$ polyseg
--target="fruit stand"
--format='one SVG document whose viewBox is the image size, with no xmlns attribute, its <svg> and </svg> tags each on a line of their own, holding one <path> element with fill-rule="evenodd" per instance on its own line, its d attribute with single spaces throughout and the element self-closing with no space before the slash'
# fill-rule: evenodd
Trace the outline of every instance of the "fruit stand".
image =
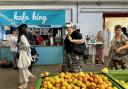
<svg viewBox="0 0 128 89">
<path fill-rule="evenodd" d="M 108 75 L 110 74 L 100 73 L 94 73 L 88 72 L 90 73 L 85 72 L 81 72 L 79 73 L 58 73 L 60 74 L 54 73 L 50 73 L 49 76 L 44 78 L 44 77 L 39 79 L 36 86 L 36 89 L 67 89 L 66 87 L 68 86 L 68 89 L 72 89 L 71 87 L 73 87 L 73 89 L 119 89 L 123 89 L 122 86 L 119 85 L 118 82 L 114 81 L 115 80 Z M 57 87 L 61 87 L 62 88 L 57 88 Z"/>
</svg>

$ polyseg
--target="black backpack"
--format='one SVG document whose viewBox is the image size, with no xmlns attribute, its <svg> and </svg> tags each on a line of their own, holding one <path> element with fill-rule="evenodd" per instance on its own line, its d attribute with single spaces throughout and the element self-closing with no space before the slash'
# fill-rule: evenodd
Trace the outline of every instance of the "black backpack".
<svg viewBox="0 0 128 89">
<path fill-rule="evenodd" d="M 36 63 L 39 59 L 39 56 L 34 46 L 29 48 L 31 48 L 31 50 L 32 62 L 32 63 Z"/>
</svg>

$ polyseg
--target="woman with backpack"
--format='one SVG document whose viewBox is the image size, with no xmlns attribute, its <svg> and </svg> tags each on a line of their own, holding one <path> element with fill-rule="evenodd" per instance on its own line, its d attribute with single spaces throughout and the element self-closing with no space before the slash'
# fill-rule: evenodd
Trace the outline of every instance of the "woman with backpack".
<svg viewBox="0 0 128 89">
<path fill-rule="evenodd" d="M 28 68 L 31 64 L 32 58 L 31 53 L 30 44 L 25 34 L 26 30 L 26 26 L 27 25 L 23 24 L 19 26 L 18 25 L 19 35 L 19 41 L 18 39 L 19 47 L 19 56 L 18 65 L 20 78 L 20 82 L 22 84 L 17 88 L 22 89 L 27 88 L 27 84 L 28 84 L 30 78 L 32 80 L 36 78 L 28 69 Z"/>
</svg>

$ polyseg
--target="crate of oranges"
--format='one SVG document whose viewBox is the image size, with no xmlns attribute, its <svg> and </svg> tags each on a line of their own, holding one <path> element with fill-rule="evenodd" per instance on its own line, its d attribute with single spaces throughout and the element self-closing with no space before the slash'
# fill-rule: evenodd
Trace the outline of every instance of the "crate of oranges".
<svg viewBox="0 0 128 89">
<path fill-rule="evenodd" d="M 119 87 L 116 82 L 115 82 L 111 79 L 107 77 L 104 73 L 97 73 L 87 72 L 71 73 L 67 72 L 65 73 L 61 72 L 63 73 L 53 73 L 43 72 L 42 74 L 41 72 L 41 77 L 38 82 L 36 88 L 37 89 L 120 89 L 120 85 Z"/>
</svg>

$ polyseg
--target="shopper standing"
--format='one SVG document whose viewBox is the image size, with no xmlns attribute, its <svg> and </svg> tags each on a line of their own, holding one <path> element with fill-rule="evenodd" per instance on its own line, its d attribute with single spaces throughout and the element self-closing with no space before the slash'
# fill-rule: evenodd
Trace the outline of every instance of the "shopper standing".
<svg viewBox="0 0 128 89">
<path fill-rule="evenodd" d="M 20 78 L 20 82 L 21 84 L 18 88 L 22 89 L 27 88 L 27 84 L 29 80 L 29 77 L 31 79 L 35 79 L 36 78 L 28 69 L 28 68 L 31 64 L 32 59 L 30 45 L 26 36 L 25 35 L 26 30 L 26 26 L 22 24 L 23 25 L 18 26 L 19 34 L 19 41 L 18 39 L 19 45 L 19 50 L 20 48 L 19 54 L 19 58 L 18 63 Z"/>
<path fill-rule="evenodd" d="M 125 36 L 128 37 L 127 31 L 126 27 L 122 27 L 122 31 Z"/>
<path fill-rule="evenodd" d="M 122 31 L 124 35 L 128 38 L 127 30 L 126 27 L 122 27 Z M 126 67 L 128 67 L 128 49 L 126 49 L 126 55 L 127 53 L 126 58 Z"/>
<path fill-rule="evenodd" d="M 25 24 L 21 24 L 20 27 L 24 28 L 24 34 L 26 37 L 32 49 L 33 47 L 34 49 L 35 41 L 35 40 L 32 34 L 32 33 L 27 30 L 27 25 Z M 31 71 L 32 73 L 33 61 L 29 67 L 29 71 Z M 19 42 L 20 38 L 19 36 L 18 38 L 18 42 Z"/>
<path fill-rule="evenodd" d="M 45 46 L 42 44 L 44 43 L 43 40 L 42 36 L 40 36 L 38 31 L 36 31 L 35 34 L 37 42 L 37 45 Z"/>
<path fill-rule="evenodd" d="M 99 31 L 96 37 L 96 42 L 98 42 L 102 44 L 97 44 L 96 47 L 96 63 L 100 64 L 100 63 L 104 64 L 104 39 L 103 32 L 101 31 Z"/>
<path fill-rule="evenodd" d="M 81 57 L 73 52 L 73 49 L 75 45 L 76 44 L 81 45 L 79 44 L 84 44 L 85 42 L 82 38 L 80 34 L 78 32 L 74 31 L 73 24 L 71 23 L 67 23 L 66 26 L 66 30 L 68 34 L 67 35 L 65 39 L 65 45 L 66 53 L 64 61 L 64 65 L 65 71 L 70 72 L 78 72 L 82 70 L 81 65 L 81 63 L 80 63 L 82 59 L 81 58 Z"/>
<path fill-rule="evenodd" d="M 120 25 L 116 25 L 115 28 L 114 32 L 115 30 L 115 35 L 112 40 L 111 43 L 110 51 L 109 54 L 111 57 L 111 66 L 112 70 L 114 66 L 115 69 L 118 69 L 118 65 L 116 64 L 119 64 L 123 70 L 124 69 L 125 69 L 126 53 L 125 49 L 127 49 L 128 47 L 128 39 L 125 35 L 121 34 L 122 32 L 121 26 Z"/>
<path fill-rule="evenodd" d="M 13 64 L 14 69 L 17 69 L 17 62 L 16 58 L 17 48 L 17 32 L 12 28 L 14 27 L 10 27 L 10 34 L 11 34 L 9 38 L 10 50 L 13 56 L 13 61 L 14 59 Z"/>
</svg>

